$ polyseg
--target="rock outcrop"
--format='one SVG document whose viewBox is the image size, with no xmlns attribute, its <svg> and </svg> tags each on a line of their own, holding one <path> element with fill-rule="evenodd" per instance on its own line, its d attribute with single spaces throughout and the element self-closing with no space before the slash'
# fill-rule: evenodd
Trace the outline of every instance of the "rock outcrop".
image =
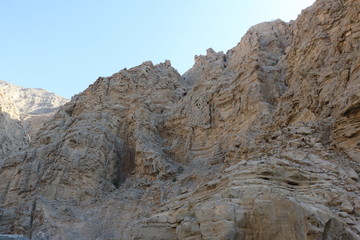
<svg viewBox="0 0 360 240">
<path fill-rule="evenodd" d="M 13 119 L 21 121 L 26 129 L 27 133 L 32 137 L 34 136 L 43 123 L 51 118 L 59 108 L 61 106 L 68 102 L 69 100 L 55 94 L 42 89 L 25 88 L 10 84 L 4 81 L 0 81 L 0 92 L 6 100 L 4 101 L 9 104 L 13 105 L 14 110 L 10 112 L 6 111 L 2 111 L 9 113 Z"/>
<path fill-rule="evenodd" d="M 9 101 L 0 91 L 0 143 L 1 141 L 0 150 L 0 164 L 3 157 L 27 146 L 29 139 L 27 136 L 26 131 L 24 127 L 21 123 L 19 119 L 19 114 L 17 109 L 11 101 Z"/>
<path fill-rule="evenodd" d="M 4 159 L 0 171 L 0 232 L 22 234 L 34 239 L 223 239 L 263 240 L 268 239 L 286 240 L 291 239 L 306 240 L 360 239 L 360 185 L 359 181 L 360 127 L 359 103 L 360 81 L 359 41 L 360 35 L 360 3 L 354 0 L 318 0 L 313 6 L 303 11 L 297 20 L 289 23 L 278 20 L 254 26 L 248 31 L 239 44 L 225 54 L 209 49 L 205 56 L 196 56 L 194 66 L 181 77 L 168 61 L 157 65 L 147 62 L 129 70 L 125 69 L 109 77 L 101 78 L 62 107 L 35 136 L 29 146 Z"/>
<path fill-rule="evenodd" d="M 0 123 L 1 127 L 0 134 L 0 140 L 1 144 L 0 149 L 0 163 L 3 157 L 27 147 L 30 140 L 35 134 L 45 121 L 49 120 L 53 116 L 60 106 L 68 102 L 68 100 L 42 89 L 37 89 L 25 88 L 13 85 L 3 81 L 0 81 Z"/>
</svg>

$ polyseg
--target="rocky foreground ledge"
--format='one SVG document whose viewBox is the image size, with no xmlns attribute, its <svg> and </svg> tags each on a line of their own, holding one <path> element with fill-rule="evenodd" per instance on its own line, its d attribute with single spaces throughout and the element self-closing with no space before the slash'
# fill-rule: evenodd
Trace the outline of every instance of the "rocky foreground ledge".
<svg viewBox="0 0 360 240">
<path fill-rule="evenodd" d="M 276 240 L 351 240 L 360 239 L 360 94 L 360 3 L 354 0 L 318 0 L 313 6 L 304 10 L 297 20 L 289 23 L 278 20 L 259 24 L 249 29 L 238 45 L 224 54 L 210 49 L 205 56 L 196 56 L 194 66 L 182 76 L 171 66 L 170 61 L 156 65 L 146 62 L 134 68 L 122 70 L 109 77 L 101 78 L 62 107 L 37 133 L 27 147 L 13 153 L 0 161 L 0 232 L 22 234 L 32 239 L 172 239 L 197 240 L 203 239 Z"/>
</svg>

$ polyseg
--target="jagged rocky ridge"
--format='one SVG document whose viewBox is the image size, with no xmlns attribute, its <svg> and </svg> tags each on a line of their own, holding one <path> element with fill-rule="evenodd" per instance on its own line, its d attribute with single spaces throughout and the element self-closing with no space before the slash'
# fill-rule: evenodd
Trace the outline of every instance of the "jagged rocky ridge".
<svg viewBox="0 0 360 240">
<path fill-rule="evenodd" d="M 69 100 L 42 89 L 35 89 L 19 87 L 8 83 L 4 81 L 0 81 L 0 131 L 0 140 L 1 144 L 0 149 L 0 158 L 18 150 L 26 148 L 31 137 L 33 137 L 44 122 L 52 117 L 61 105 L 64 105 Z"/>
<path fill-rule="evenodd" d="M 278 20 L 253 26 L 246 34 L 238 45 L 225 54 L 208 50 L 206 56 L 197 56 L 193 67 L 181 77 L 168 61 L 157 66 L 148 61 L 139 66 L 98 80 L 59 110 L 51 121 L 47 122 L 27 148 L 3 160 L 0 172 L 0 232 L 25 234 L 33 239 L 218 239 L 315 239 L 360 239 L 360 197 L 359 193 L 360 129 L 360 60 L 359 47 L 360 43 L 359 2 L 354 0 L 318 0 L 313 6 L 303 11 L 296 21 L 288 23 Z"/>
</svg>

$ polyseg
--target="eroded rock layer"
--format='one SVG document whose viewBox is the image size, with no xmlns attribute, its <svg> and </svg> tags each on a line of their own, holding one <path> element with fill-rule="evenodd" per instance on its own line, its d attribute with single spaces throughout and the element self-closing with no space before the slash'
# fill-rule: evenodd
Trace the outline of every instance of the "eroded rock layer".
<svg viewBox="0 0 360 240">
<path fill-rule="evenodd" d="M 4 159 L 0 172 L 0 232 L 24 234 L 33 239 L 232 239 L 255 240 L 275 239 L 280 240 L 296 239 L 301 240 L 360 239 L 360 197 L 359 193 L 360 119 L 360 61 L 360 3 L 354 0 L 318 0 L 313 6 L 303 11 L 296 21 L 288 23 L 278 20 L 254 26 L 248 31 L 239 44 L 225 54 L 208 49 L 206 56 L 197 56 L 193 67 L 181 77 L 168 61 L 154 66 L 150 61 L 129 70 L 124 69 L 110 77 L 100 78 L 86 90 L 73 98 L 40 130 L 28 148 Z"/>
</svg>

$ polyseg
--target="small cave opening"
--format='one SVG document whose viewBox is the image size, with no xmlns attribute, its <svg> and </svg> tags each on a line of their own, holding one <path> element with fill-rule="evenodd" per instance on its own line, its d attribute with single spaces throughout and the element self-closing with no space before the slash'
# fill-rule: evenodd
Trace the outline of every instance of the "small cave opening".
<svg viewBox="0 0 360 240">
<path fill-rule="evenodd" d="M 288 180 L 287 179 L 286 184 L 293 186 L 299 186 L 299 183 L 298 183 L 294 181 Z"/>
</svg>

